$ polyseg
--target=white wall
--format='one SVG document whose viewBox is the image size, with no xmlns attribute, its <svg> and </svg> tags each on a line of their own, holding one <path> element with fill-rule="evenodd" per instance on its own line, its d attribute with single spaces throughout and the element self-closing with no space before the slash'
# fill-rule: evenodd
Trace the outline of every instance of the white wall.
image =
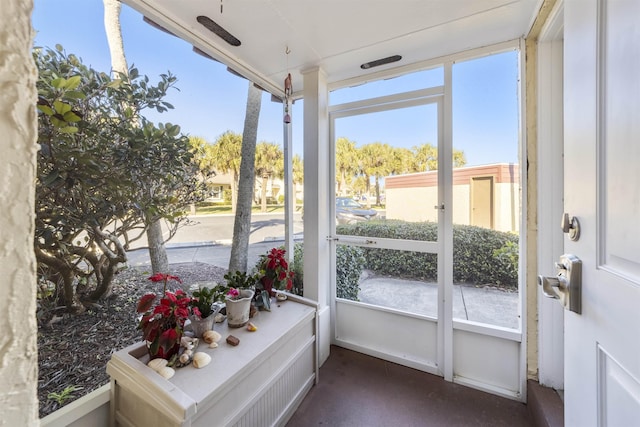
<svg viewBox="0 0 640 427">
<path fill-rule="evenodd" d="M 3 138 L 0 148 L 0 156 L 3 162 L 0 172 L 0 251 L 0 290 L 2 294 L 0 301 L 0 385 L 0 412 L 3 426 L 29 426 L 38 425 L 37 375 L 37 327 L 35 318 L 36 304 L 36 267 L 33 249 L 34 223 L 34 185 L 36 162 L 36 93 L 35 89 L 36 71 L 31 55 L 33 29 L 31 25 L 32 0 L 2 0 L 0 11 L 0 93 L 0 134 Z"/>
</svg>

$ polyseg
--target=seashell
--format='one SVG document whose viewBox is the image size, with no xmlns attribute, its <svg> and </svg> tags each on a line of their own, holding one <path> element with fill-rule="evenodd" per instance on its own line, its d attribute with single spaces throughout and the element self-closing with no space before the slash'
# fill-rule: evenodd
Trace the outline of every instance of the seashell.
<svg viewBox="0 0 640 427">
<path fill-rule="evenodd" d="M 174 369 L 170 367 L 165 366 L 158 370 L 157 372 L 166 379 L 170 379 L 171 378 L 175 375 L 175 371 Z"/>
<path fill-rule="evenodd" d="M 185 349 L 183 353 L 184 354 L 185 354 L 190 357 L 193 355 L 193 350 L 191 349 Z"/>
<path fill-rule="evenodd" d="M 197 368 L 201 368 L 205 366 L 210 363 L 211 359 L 211 357 L 206 353 L 202 352 L 198 352 L 194 354 L 193 359 L 193 365 Z"/>
<path fill-rule="evenodd" d="M 210 344 L 214 342 L 217 342 L 222 338 L 220 333 L 217 332 L 212 330 L 210 330 L 203 333 L 203 339 L 206 343 Z"/>
<path fill-rule="evenodd" d="M 225 320 L 225 316 L 221 313 L 219 313 L 215 315 L 215 319 L 214 317 L 216 323 L 221 323 Z"/>
<path fill-rule="evenodd" d="M 257 328 L 253 323 L 249 322 L 247 325 L 247 330 L 251 332 L 255 332 L 257 329 Z"/>
<path fill-rule="evenodd" d="M 217 342 L 213 342 L 207 347 L 212 348 L 216 348 L 218 347 L 218 343 Z"/>
<path fill-rule="evenodd" d="M 185 364 L 186 364 L 190 361 L 191 357 L 191 355 L 186 353 L 187 352 L 183 352 L 179 359 L 180 363 Z"/>
<path fill-rule="evenodd" d="M 276 299 L 281 302 L 287 300 L 287 295 L 286 295 L 282 293 L 278 293 L 277 295 L 276 293 Z"/>
<path fill-rule="evenodd" d="M 160 358 L 155 358 L 157 359 L 153 359 L 148 362 L 147 366 L 154 370 L 154 371 L 159 372 L 159 370 L 167 366 L 168 361 L 164 359 Z"/>
</svg>

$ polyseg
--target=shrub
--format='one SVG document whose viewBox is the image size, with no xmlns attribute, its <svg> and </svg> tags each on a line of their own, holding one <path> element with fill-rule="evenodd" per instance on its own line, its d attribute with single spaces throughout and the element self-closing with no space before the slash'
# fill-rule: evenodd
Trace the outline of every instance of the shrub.
<svg viewBox="0 0 640 427">
<path fill-rule="evenodd" d="M 358 300 L 359 282 L 365 263 L 364 252 L 363 248 L 340 245 L 336 247 L 336 268 L 337 272 L 336 285 L 336 293 L 337 297 L 356 301 Z M 294 259 L 293 263 L 294 279 L 293 293 L 303 295 L 303 243 L 296 243 L 294 250 Z"/>
<path fill-rule="evenodd" d="M 453 225 L 453 266 L 454 283 L 492 284 L 505 287 L 517 288 L 518 278 L 518 235 L 467 225 Z M 376 248 L 364 248 L 365 267 L 378 274 L 432 281 L 437 281 L 437 255 L 406 251 L 399 251 Z M 373 221 L 337 226 L 337 234 L 427 241 L 437 241 L 437 224 L 432 222 L 412 223 L 396 220 Z"/>
<path fill-rule="evenodd" d="M 358 294 L 360 289 L 359 284 L 360 279 L 365 263 L 364 251 L 361 247 L 338 245 L 336 248 L 336 297 L 356 301 L 358 301 Z"/>
</svg>

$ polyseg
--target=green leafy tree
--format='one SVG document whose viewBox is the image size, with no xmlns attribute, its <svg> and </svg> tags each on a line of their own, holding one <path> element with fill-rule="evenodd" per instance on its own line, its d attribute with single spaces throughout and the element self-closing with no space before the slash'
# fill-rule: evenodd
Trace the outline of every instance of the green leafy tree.
<svg viewBox="0 0 640 427">
<path fill-rule="evenodd" d="M 337 189 L 337 193 L 345 197 L 350 191 L 349 185 L 353 177 L 357 174 L 358 156 L 358 150 L 356 147 L 356 143 L 344 137 L 339 137 L 336 142 L 336 167 Z"/>
<path fill-rule="evenodd" d="M 360 165 L 362 174 L 366 177 L 367 193 L 371 194 L 370 181 L 372 177 L 374 178 L 376 198 L 376 204 L 380 205 L 380 179 L 390 174 L 392 169 L 393 155 L 393 148 L 387 144 L 379 142 L 370 143 L 365 145 L 359 149 L 360 157 Z M 368 206 L 372 205 L 369 196 L 367 202 Z"/>
<path fill-rule="evenodd" d="M 218 170 L 231 176 L 231 196 L 232 212 L 236 212 L 238 200 L 238 190 L 240 169 L 242 156 L 241 155 L 243 139 L 242 135 L 231 131 L 227 131 L 220 136 L 213 145 L 211 152 L 214 167 Z"/>
<path fill-rule="evenodd" d="M 438 148 L 429 143 L 418 146 L 413 146 L 413 153 L 414 161 L 412 166 L 413 172 L 421 172 L 434 170 L 438 169 Z M 453 149 L 453 168 L 462 167 L 466 164 L 466 159 L 463 151 L 455 149 Z"/>
<path fill-rule="evenodd" d="M 187 138 L 181 135 L 179 126 L 168 124 L 155 126 L 141 115 L 142 111 L 149 108 L 162 112 L 172 107 L 162 99 L 175 82 L 175 76 L 163 73 L 157 85 L 153 85 L 133 67 L 118 79 L 84 66 L 76 56 L 65 54 L 61 46 L 54 49 L 34 49 L 34 58 L 39 71 L 38 82 L 38 141 L 40 146 L 36 187 L 36 222 L 34 249 L 42 279 L 56 285 L 56 293 L 71 312 L 84 310 L 84 303 L 91 303 L 110 293 L 113 276 L 119 264 L 126 261 L 126 247 L 133 233 L 144 233 L 150 221 L 166 218 L 175 228 L 179 225 L 184 207 L 202 195 Z"/>
<path fill-rule="evenodd" d="M 292 170 L 293 192 L 293 210 L 296 211 L 297 198 L 296 194 L 297 194 L 297 184 L 303 184 L 304 180 L 304 176 L 303 161 L 301 157 L 297 154 L 292 157 Z"/>
<path fill-rule="evenodd" d="M 259 142 L 256 147 L 255 166 L 256 177 L 261 179 L 261 212 L 267 212 L 267 205 L 266 200 L 268 180 L 276 176 L 282 176 L 284 169 L 284 153 L 277 143 Z"/>
</svg>

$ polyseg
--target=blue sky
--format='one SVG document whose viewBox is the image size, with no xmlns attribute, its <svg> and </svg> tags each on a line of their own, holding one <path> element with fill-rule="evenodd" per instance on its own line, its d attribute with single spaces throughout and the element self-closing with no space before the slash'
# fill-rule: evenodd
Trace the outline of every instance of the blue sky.
<svg viewBox="0 0 640 427">
<path fill-rule="evenodd" d="M 227 72 L 225 66 L 195 54 L 188 43 L 157 30 L 143 22 L 139 13 L 123 4 L 121 22 L 125 51 L 129 66 L 133 65 L 155 82 L 159 74 L 169 71 L 177 77 L 179 91 L 172 91 L 166 100 L 174 105 L 175 109 L 163 114 L 147 113 L 149 119 L 156 122 L 169 122 L 180 125 L 185 134 L 203 137 L 212 144 L 227 129 L 242 134 L 248 82 Z M 517 161 L 517 55 L 512 52 L 478 60 L 459 63 L 454 66 L 454 148 L 464 150 L 469 165 Z M 110 57 L 104 29 L 102 0 L 34 0 L 33 24 L 36 31 L 35 45 L 52 47 L 60 43 L 66 51 L 82 58 L 83 63 L 101 71 L 110 71 Z M 384 114 L 384 120 L 361 118 L 343 119 L 337 124 L 338 136 L 345 136 L 361 145 L 378 141 L 409 148 L 420 143 L 435 142 L 434 114 L 428 106 Z M 356 96 L 377 96 L 383 91 L 410 90 L 439 82 L 437 72 L 422 72 L 414 75 L 332 93 L 331 103 Z M 271 102 L 268 94 L 264 93 L 257 140 L 282 144 L 282 105 Z M 302 102 L 296 102 L 292 110 L 294 152 L 302 155 Z"/>
</svg>

